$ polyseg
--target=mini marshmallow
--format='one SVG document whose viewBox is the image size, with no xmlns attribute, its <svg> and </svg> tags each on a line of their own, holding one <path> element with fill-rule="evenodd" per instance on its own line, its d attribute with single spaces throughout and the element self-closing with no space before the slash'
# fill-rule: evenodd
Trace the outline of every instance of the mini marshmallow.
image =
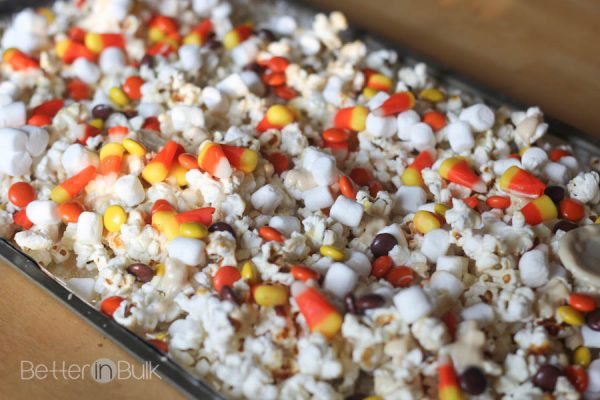
<svg viewBox="0 0 600 400">
<path fill-rule="evenodd" d="M 404 214 L 416 212 L 421 205 L 425 204 L 427 197 L 426 193 L 423 188 L 416 186 L 401 186 L 395 194 L 394 197 L 394 208 L 395 210 Z"/>
<path fill-rule="evenodd" d="M 191 72 L 197 71 L 202 67 L 201 51 L 199 46 L 192 44 L 185 44 L 179 48 L 178 52 L 180 64 L 184 71 Z"/>
<path fill-rule="evenodd" d="M 155 116 L 159 115 L 164 112 L 163 108 L 160 104 L 151 102 L 145 102 L 143 101 L 139 103 L 137 108 L 138 116 L 144 119 L 148 117 Z M 132 121 L 133 119 L 129 120 Z"/>
<path fill-rule="evenodd" d="M 83 146 L 80 144 L 71 144 L 62 155 L 61 160 L 63 167 L 67 173 L 68 176 L 73 176 L 85 168 L 91 165 L 98 166 L 99 164 L 99 159 L 98 155 L 89 151 Z"/>
<path fill-rule="evenodd" d="M 588 383 L 587 390 L 586 394 L 584 398 L 587 399 L 597 399 L 600 391 L 600 359 L 594 359 L 587 368 Z M 589 331 L 591 331 L 590 327 L 584 326 L 581 330 L 586 329 Z M 600 332 L 594 331 L 596 334 L 600 334 Z M 592 394 L 589 397 L 588 394 Z M 597 345 L 593 347 L 598 347 Z"/>
<path fill-rule="evenodd" d="M 204 127 L 205 121 L 203 112 L 201 108 L 196 106 L 184 105 L 178 105 L 171 108 L 169 112 L 170 114 L 173 128 L 177 131 L 183 131 L 188 128 L 193 127 Z"/>
<path fill-rule="evenodd" d="M 304 55 L 311 56 L 315 55 L 319 52 L 321 48 L 321 44 L 317 37 L 310 33 L 304 33 L 298 40 L 299 44 Z"/>
<path fill-rule="evenodd" d="M 493 309 L 490 305 L 483 303 L 478 303 L 464 309 L 461 314 L 462 319 L 467 320 L 473 320 L 478 322 L 482 325 L 488 324 L 494 320 L 494 313 Z"/>
<path fill-rule="evenodd" d="M 302 167 L 305 169 L 310 171 L 311 166 L 315 163 L 318 158 L 324 156 L 324 153 L 321 152 L 317 150 L 313 147 L 308 147 L 304 150 L 302 158 Z"/>
<path fill-rule="evenodd" d="M 101 71 L 97 64 L 90 61 L 85 58 L 81 57 L 73 62 L 72 66 L 72 70 L 75 76 L 82 81 L 87 84 L 91 85 L 97 83 L 101 76 Z"/>
<path fill-rule="evenodd" d="M 252 194 L 251 198 L 251 202 L 254 208 L 260 211 L 265 214 L 270 214 L 282 203 L 283 197 L 279 190 L 272 185 L 268 184 L 263 186 Z"/>
<path fill-rule="evenodd" d="M 26 152 L 13 152 L 9 153 L 0 155 L 0 172 L 12 176 L 20 176 L 29 174 L 32 163 L 32 159 L 30 155 Z"/>
<path fill-rule="evenodd" d="M 94 212 L 84 211 L 80 215 L 77 221 L 76 240 L 81 243 L 88 244 L 97 244 L 101 242 L 103 227 L 102 217 Z"/>
<path fill-rule="evenodd" d="M 411 143 L 414 148 L 419 151 L 430 149 L 435 147 L 436 142 L 434 134 L 432 128 L 428 124 L 419 122 L 407 128 Z"/>
<path fill-rule="evenodd" d="M 58 205 L 54 202 L 49 200 L 34 200 L 27 205 L 26 210 L 26 216 L 33 224 L 38 225 L 48 225 L 57 224 L 61 222 L 60 216 L 57 210 Z"/>
<path fill-rule="evenodd" d="M 476 104 L 462 110 L 459 116 L 459 119 L 466 122 L 471 126 L 473 130 L 477 132 L 481 132 L 491 128 L 495 121 L 495 117 L 494 113 L 490 108 L 483 104 Z"/>
<path fill-rule="evenodd" d="M 345 82 L 340 77 L 336 75 L 332 75 L 328 80 L 323 90 L 322 95 L 325 100 L 329 103 L 337 107 L 340 107 L 342 103 L 342 99 L 343 87 Z"/>
<path fill-rule="evenodd" d="M 363 206 L 348 198 L 340 194 L 330 209 L 330 217 L 343 224 L 352 227 L 356 227 L 360 224 L 364 211 Z"/>
<path fill-rule="evenodd" d="M 412 139 L 410 139 L 410 133 L 409 128 L 414 125 L 420 122 L 420 116 L 416 111 L 412 110 L 408 110 L 401 113 L 397 116 L 397 129 L 398 137 L 402 140 L 408 141 Z"/>
<path fill-rule="evenodd" d="M 354 251 L 350 251 L 348 258 L 343 262 L 360 276 L 364 277 L 368 277 L 371 272 L 371 263 L 368 257 L 362 252 L 353 250 Z"/>
<path fill-rule="evenodd" d="M 302 193 L 302 197 L 304 201 L 306 208 L 310 211 L 315 211 L 321 209 L 330 207 L 334 203 L 334 199 L 328 187 L 326 186 L 319 186 L 308 190 Z"/>
<path fill-rule="evenodd" d="M 456 121 L 447 125 L 444 129 L 446 134 L 450 145 L 453 151 L 457 153 L 461 153 L 470 151 L 475 145 L 475 141 L 469 124 L 463 121 Z"/>
<path fill-rule="evenodd" d="M 401 290 L 394 296 L 393 301 L 399 312 L 400 316 L 406 323 L 410 324 L 423 317 L 426 316 L 432 312 L 433 308 L 429 299 L 423 290 L 420 286 L 413 286 Z"/>
<path fill-rule="evenodd" d="M 451 273 L 457 277 L 457 278 L 462 279 L 463 275 L 467 272 L 468 264 L 468 258 L 460 256 L 444 256 L 437 257 L 436 271 L 445 271 Z"/>
<path fill-rule="evenodd" d="M 547 283 L 549 279 L 549 274 L 550 268 L 546 251 L 537 248 L 524 253 L 519 261 L 519 269 L 521 281 L 527 286 L 533 288 L 541 287 Z"/>
<path fill-rule="evenodd" d="M 379 117 L 371 113 L 369 113 L 366 119 L 366 126 L 365 130 L 375 136 L 380 137 L 390 137 L 394 135 L 397 131 L 397 121 L 393 116 L 389 117 Z"/>
<path fill-rule="evenodd" d="M 128 207 L 133 207 L 144 201 L 146 194 L 141 182 L 136 175 L 125 175 L 118 179 L 115 184 L 114 190 L 119 199 Z"/>
<path fill-rule="evenodd" d="M 103 73 L 107 75 L 114 74 L 123 70 L 126 66 L 125 58 L 123 52 L 120 48 L 116 47 L 110 47 L 103 50 L 99 58 L 99 62 L 100 68 Z"/>
<path fill-rule="evenodd" d="M 201 240 L 179 236 L 170 241 L 167 246 L 167 250 L 169 257 L 176 259 L 187 265 L 194 266 L 203 266 L 206 262 L 205 247 L 205 243 Z"/>
<path fill-rule="evenodd" d="M 205 87 L 202 92 L 202 100 L 209 110 L 217 112 L 223 113 L 227 111 L 229 106 L 229 102 L 227 98 L 217 89 L 213 87 Z"/>
<path fill-rule="evenodd" d="M 301 224 L 298 218 L 294 216 L 273 216 L 270 220 L 268 225 L 271 227 L 276 229 L 286 237 L 291 237 L 292 233 L 297 232 L 301 232 Z"/>
<path fill-rule="evenodd" d="M 19 128 L 26 123 L 26 110 L 24 102 L 14 102 L 4 105 L 0 106 L 0 128 L 9 127 L 15 128 Z"/>
<path fill-rule="evenodd" d="M 505 158 L 493 162 L 493 169 L 494 173 L 496 176 L 500 176 L 509 168 L 513 166 L 521 167 L 521 163 L 518 159 L 512 158 Z"/>
<path fill-rule="evenodd" d="M 26 145 L 26 149 L 31 156 L 36 157 L 41 155 L 45 150 L 49 142 L 49 135 L 46 129 L 40 127 L 29 125 L 24 125 L 21 129 L 26 132 L 28 136 Z"/>
<path fill-rule="evenodd" d="M 579 164 L 577 159 L 573 156 L 565 156 L 560 158 L 558 162 L 561 164 L 565 165 L 568 169 L 574 171 L 578 171 L 579 169 Z"/>
<path fill-rule="evenodd" d="M 260 77 L 256 72 L 248 70 L 243 70 L 245 71 L 240 72 L 240 77 L 250 92 L 258 96 L 263 96 L 265 92 L 265 87 Z"/>
<path fill-rule="evenodd" d="M 555 183 L 564 184 L 568 182 L 569 178 L 569 172 L 566 166 L 560 163 L 556 162 L 549 162 L 544 165 L 543 171 L 548 180 Z"/>
<path fill-rule="evenodd" d="M 323 288 L 327 291 L 333 293 L 337 298 L 341 299 L 353 289 L 357 282 L 358 278 L 358 274 L 352 269 L 343 263 L 336 262 L 331 265 L 326 274 L 323 283 Z"/>
<path fill-rule="evenodd" d="M 524 169 L 533 172 L 537 171 L 541 167 L 545 165 L 548 161 L 548 156 L 546 152 L 542 149 L 538 147 L 531 147 L 522 154 L 521 159 L 521 163 Z"/>
<path fill-rule="evenodd" d="M 338 181 L 338 173 L 335 159 L 327 155 L 323 155 L 317 158 L 313 164 L 307 169 L 312 173 L 315 183 L 321 186 L 325 186 L 330 185 Z"/>
<path fill-rule="evenodd" d="M 431 287 L 438 291 L 446 292 L 451 298 L 455 299 L 459 298 L 462 294 L 464 290 L 464 286 L 461 280 L 454 275 L 448 272 L 444 271 L 437 271 L 432 274 L 429 284 L 431 285 Z"/>
<path fill-rule="evenodd" d="M 233 98 L 237 98 L 242 97 L 248 94 L 248 88 L 244 82 L 239 74 L 233 73 L 217 83 L 216 88 L 227 95 Z"/>
<path fill-rule="evenodd" d="M 255 62 L 259 52 L 259 50 L 255 40 L 250 39 L 243 42 L 238 45 L 231 50 L 230 55 L 234 63 L 238 66 L 242 67 Z"/>
<path fill-rule="evenodd" d="M 595 348 L 600 348 L 600 331 L 592 330 L 588 325 L 583 325 L 581 328 L 581 332 L 583 339 L 583 343 L 586 347 Z"/>
<path fill-rule="evenodd" d="M 286 15 L 281 16 L 277 16 L 273 18 L 270 22 L 270 29 L 275 33 L 281 35 L 292 35 L 297 28 L 297 24 L 294 18 Z"/>
<path fill-rule="evenodd" d="M 318 272 L 322 275 L 326 273 L 333 263 L 332 259 L 328 257 L 322 257 L 311 265 L 309 266 L 313 269 Z"/>
<path fill-rule="evenodd" d="M 21 129 L 9 128 L 0 128 L 0 153 L 5 154 L 15 152 L 22 152 L 26 151 L 26 147 L 28 139 L 27 133 Z"/>
<path fill-rule="evenodd" d="M 421 251 L 427 258 L 429 262 L 436 262 L 439 257 L 444 256 L 447 252 L 450 246 L 449 236 L 447 231 L 443 229 L 434 229 L 425 234 L 421 247 Z"/>
<path fill-rule="evenodd" d="M 93 300 L 95 293 L 94 287 L 95 285 L 95 279 L 91 278 L 72 278 L 65 281 L 68 288 L 74 292 L 78 296 L 84 300 L 90 302 Z"/>
</svg>

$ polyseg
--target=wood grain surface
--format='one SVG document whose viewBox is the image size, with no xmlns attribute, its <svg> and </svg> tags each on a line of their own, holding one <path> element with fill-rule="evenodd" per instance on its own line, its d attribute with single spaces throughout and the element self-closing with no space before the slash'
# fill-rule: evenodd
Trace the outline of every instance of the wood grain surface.
<svg viewBox="0 0 600 400">
<path fill-rule="evenodd" d="M 526 104 L 539 105 L 544 111 L 589 133 L 600 136 L 600 2 L 592 0 L 369 0 L 309 0 L 316 6 L 344 10 L 354 23 L 398 41 Z M 85 364 L 102 357 L 136 363 L 134 359 L 12 268 L 0 262 L 0 399 L 52 398 L 57 399 L 173 399 L 182 397 L 165 382 L 156 380 L 144 381 L 132 380 L 100 384 L 90 379 L 75 381 L 58 380 L 24 381 L 20 379 L 20 362 L 24 360 L 48 364 L 54 361 Z"/>
</svg>

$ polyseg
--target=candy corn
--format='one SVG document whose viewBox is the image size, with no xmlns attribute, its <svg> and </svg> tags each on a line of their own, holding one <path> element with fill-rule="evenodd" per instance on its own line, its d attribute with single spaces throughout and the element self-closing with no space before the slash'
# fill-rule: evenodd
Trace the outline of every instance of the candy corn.
<svg viewBox="0 0 600 400">
<path fill-rule="evenodd" d="M 177 33 L 177 25 L 176 21 L 172 18 L 166 16 L 158 15 L 150 20 L 149 24 L 148 37 L 151 43 L 155 43 L 163 41 L 167 36 L 172 35 Z"/>
<path fill-rule="evenodd" d="M 438 366 L 437 370 L 438 374 L 438 400 L 460 400 L 464 399 L 454 367 L 453 367 L 451 359 L 446 355 L 442 355 L 438 361 Z"/>
<path fill-rule="evenodd" d="M 200 149 L 198 157 L 198 164 L 199 168 L 207 172 L 213 176 L 222 179 L 226 179 L 231 175 L 232 171 L 231 165 L 222 148 L 219 144 L 207 141 L 203 143 Z"/>
<path fill-rule="evenodd" d="M 160 151 L 150 163 L 144 167 L 142 174 L 143 178 L 148 182 L 152 184 L 160 182 L 166 179 L 168 175 L 174 160 L 181 151 L 182 153 L 182 146 L 173 141 L 168 141 Z"/>
<path fill-rule="evenodd" d="M 188 183 L 186 178 L 186 174 L 188 170 L 183 166 L 176 160 L 173 163 L 169 173 L 168 178 L 172 178 L 179 187 L 186 186 Z"/>
<path fill-rule="evenodd" d="M 81 192 L 89 182 L 95 178 L 97 173 L 96 166 L 90 165 L 52 189 L 50 196 L 53 201 L 60 204 L 71 200 Z"/>
<path fill-rule="evenodd" d="M 516 166 L 512 166 L 506 170 L 499 180 L 499 186 L 501 190 L 507 193 L 519 196 L 534 198 L 541 196 L 544 192 L 545 188 L 545 184 L 537 178 L 528 172 Z"/>
<path fill-rule="evenodd" d="M 257 126 L 257 130 L 260 132 L 263 132 L 269 129 L 281 129 L 285 126 L 295 121 L 295 115 L 293 111 L 288 107 L 283 105 L 272 105 L 267 111 L 262 119 Z"/>
<path fill-rule="evenodd" d="M 188 222 L 192 222 L 199 223 L 203 225 L 208 226 L 212 224 L 212 217 L 216 209 L 212 207 L 204 207 L 196 209 L 182 212 L 176 215 L 176 219 L 177 223 L 182 224 Z"/>
<path fill-rule="evenodd" d="M 364 130 L 367 116 L 370 111 L 364 106 L 361 105 L 339 109 L 334 118 L 334 125 L 336 128 L 347 129 L 359 132 Z"/>
<path fill-rule="evenodd" d="M 179 224 L 176 219 L 177 213 L 174 211 L 162 210 L 160 211 L 155 211 L 152 215 L 152 226 L 160 232 L 164 233 L 168 240 L 172 240 L 179 235 Z"/>
<path fill-rule="evenodd" d="M 78 140 L 79 143 L 84 145 L 86 144 L 88 139 L 92 137 L 94 137 L 98 135 L 102 132 L 100 128 L 97 127 L 90 124 L 87 124 L 85 128 L 83 136 L 79 139 Z"/>
<path fill-rule="evenodd" d="M 125 41 L 124 37 L 120 34 L 114 33 L 96 33 L 88 32 L 85 36 L 84 41 L 85 45 L 88 49 L 94 53 L 101 53 L 105 49 L 111 47 L 125 48 Z"/>
<path fill-rule="evenodd" d="M 60 99 L 53 99 L 45 102 L 35 107 L 31 112 L 32 115 L 44 115 L 53 118 L 64 106 L 64 100 Z"/>
<path fill-rule="evenodd" d="M 363 90 L 363 94 L 367 97 L 371 97 L 381 91 L 388 92 L 392 89 L 393 82 L 390 78 L 382 74 L 374 72 L 368 75 L 367 82 L 365 89 Z"/>
<path fill-rule="evenodd" d="M 452 157 L 443 161 L 440 166 L 439 171 L 440 176 L 449 181 L 469 188 L 475 192 L 482 193 L 486 192 L 486 185 L 471 169 L 466 159 L 459 157 Z"/>
<path fill-rule="evenodd" d="M 39 68 L 39 62 L 25 53 L 15 48 L 8 48 L 4 53 L 2 57 L 4 62 L 10 66 L 13 70 L 17 71 L 21 71 L 29 69 L 34 69 Z"/>
<path fill-rule="evenodd" d="M 333 337 L 340 330 L 343 320 L 341 314 L 328 301 L 325 296 L 314 288 L 305 285 L 301 283 L 295 283 L 293 288 L 295 300 L 301 312 L 305 319 L 310 330 L 314 332 L 319 332 L 328 338 Z"/>
<path fill-rule="evenodd" d="M 415 98 L 412 93 L 407 91 L 408 92 L 401 92 L 394 94 L 387 99 L 379 108 L 375 109 L 372 113 L 376 116 L 382 117 L 400 113 L 413 108 L 415 104 Z"/>
<path fill-rule="evenodd" d="M 114 173 L 119 174 L 121 170 L 121 165 L 125 149 L 121 143 L 108 143 L 103 146 L 100 151 L 100 172 L 102 175 L 106 175 L 110 173 Z"/>
<path fill-rule="evenodd" d="M 229 162 L 233 167 L 246 173 L 250 173 L 255 170 L 258 162 L 258 153 L 255 151 L 247 148 L 229 145 L 221 144 L 221 148 L 223 152 L 227 158 Z"/>
<path fill-rule="evenodd" d="M 185 44 L 193 44 L 201 46 L 205 43 L 213 29 L 213 25 L 211 19 L 206 19 L 194 27 L 189 34 L 184 37 L 183 42 Z"/>
<path fill-rule="evenodd" d="M 226 49 L 230 50 L 234 48 L 241 43 L 246 40 L 252 35 L 253 30 L 251 24 L 244 24 L 238 26 L 224 35 L 223 40 L 223 44 Z"/>
<path fill-rule="evenodd" d="M 70 64 L 78 58 L 82 57 L 92 61 L 94 60 L 94 53 L 90 50 L 84 45 L 80 43 L 74 41 L 70 39 L 65 39 L 58 42 L 55 47 L 55 50 L 57 54 L 65 63 Z"/>
<path fill-rule="evenodd" d="M 411 186 L 425 186 L 421 175 L 421 170 L 425 168 L 430 168 L 433 164 L 434 160 L 430 152 L 426 151 L 422 151 L 405 170 L 402 175 L 401 179 L 404 185 Z"/>
<path fill-rule="evenodd" d="M 542 222 L 553 219 L 558 218 L 558 212 L 556 206 L 550 197 L 546 195 L 542 195 L 529 203 L 522 208 L 521 211 L 524 216 L 527 223 L 531 225 L 536 225 Z"/>
</svg>

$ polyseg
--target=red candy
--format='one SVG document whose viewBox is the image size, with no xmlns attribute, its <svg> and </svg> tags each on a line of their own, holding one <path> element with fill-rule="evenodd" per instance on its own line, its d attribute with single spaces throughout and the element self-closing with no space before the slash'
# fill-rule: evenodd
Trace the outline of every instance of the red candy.
<svg viewBox="0 0 600 400">
<path fill-rule="evenodd" d="M 491 196 L 486 200 L 486 204 L 491 208 L 504 209 L 508 208 L 511 204 L 511 201 L 509 197 L 501 196 Z"/>
<path fill-rule="evenodd" d="M 25 182 L 18 182 L 11 185 L 8 191 L 8 198 L 11 203 L 18 207 L 22 208 L 27 206 L 31 201 L 35 200 L 36 196 L 35 190 L 29 183 Z"/>
<path fill-rule="evenodd" d="M 267 156 L 268 161 L 273 165 L 274 169 L 277 174 L 281 174 L 289 169 L 289 161 L 288 156 L 281 152 L 275 152 Z"/>
<path fill-rule="evenodd" d="M 277 230 L 274 228 L 268 226 L 264 226 L 258 229 L 259 234 L 264 240 L 269 241 L 273 241 L 277 242 L 282 243 L 284 242 L 284 238 L 282 234 Z"/>
<path fill-rule="evenodd" d="M 570 365 L 565 368 L 565 374 L 569 381 L 575 388 L 578 392 L 582 393 L 586 391 L 589 383 L 589 379 L 587 373 L 583 367 L 576 365 Z"/>
<path fill-rule="evenodd" d="M 414 278 L 413 271 L 408 267 L 403 266 L 399 267 L 394 267 L 389 270 L 385 276 L 386 280 L 390 282 L 394 287 L 406 287 L 410 286 Z"/>
<path fill-rule="evenodd" d="M 559 204 L 559 213 L 562 218 L 575 222 L 580 221 L 585 215 L 585 211 L 584 206 L 580 201 L 571 198 L 567 198 L 562 200 Z"/>
<path fill-rule="evenodd" d="M 389 256 L 380 256 L 373 261 L 371 274 L 377 278 L 380 278 L 384 276 L 389 272 L 393 265 L 393 259 Z"/>
<path fill-rule="evenodd" d="M 33 225 L 33 224 L 28 218 L 26 214 L 26 209 L 22 209 L 13 214 L 13 222 L 18 225 L 22 227 L 24 229 L 30 229 Z"/>
<path fill-rule="evenodd" d="M 66 202 L 59 205 L 58 206 L 57 210 L 63 222 L 68 223 L 76 223 L 80 215 L 84 210 L 81 204 L 77 202 Z"/>
<path fill-rule="evenodd" d="M 580 293 L 572 293 L 569 295 L 568 302 L 572 308 L 582 312 L 590 312 L 596 309 L 597 305 L 596 300 L 592 297 L 588 295 Z"/>
<path fill-rule="evenodd" d="M 218 269 L 213 278 L 213 286 L 216 291 L 220 292 L 223 287 L 226 286 L 232 287 L 235 282 L 241 279 L 241 275 L 239 271 L 236 267 L 230 266 L 223 266 Z"/>
<path fill-rule="evenodd" d="M 130 99 L 135 100 L 139 100 L 142 96 L 141 91 L 141 87 L 144 83 L 143 79 L 138 76 L 129 76 L 125 81 L 122 87 L 123 90 Z"/>
<path fill-rule="evenodd" d="M 102 302 L 100 306 L 100 311 L 104 314 L 111 318 L 112 318 L 114 313 L 124 299 L 122 297 L 118 296 L 112 296 L 105 298 Z"/>
<path fill-rule="evenodd" d="M 290 270 L 291 274 L 295 279 L 300 281 L 317 280 L 319 279 L 319 274 L 315 271 L 311 269 L 301 265 L 293 265 Z"/>
</svg>

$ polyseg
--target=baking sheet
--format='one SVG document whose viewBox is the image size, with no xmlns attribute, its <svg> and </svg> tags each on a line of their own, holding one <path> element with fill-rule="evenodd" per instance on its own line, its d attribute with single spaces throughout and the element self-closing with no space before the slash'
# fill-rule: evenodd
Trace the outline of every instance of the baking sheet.
<svg viewBox="0 0 600 400">
<path fill-rule="evenodd" d="M 127 351 L 142 361 L 148 361 L 158 366 L 157 371 L 189 398 L 206 399 L 225 399 L 203 381 L 195 377 L 135 334 L 102 314 L 95 308 L 72 293 L 60 282 L 40 268 L 33 259 L 22 253 L 8 240 L 0 238 L 0 256 L 9 264 L 16 268 L 83 318 L 104 335 L 110 337 Z M 495 107 L 506 105 L 518 109 L 526 109 L 527 107 L 499 93 L 484 87 L 464 76 L 448 69 L 434 60 L 429 59 L 409 49 L 351 26 L 345 34 L 346 38 L 355 38 L 365 41 L 370 48 L 387 48 L 395 50 L 404 64 L 411 65 L 421 61 L 427 64 L 429 74 L 445 86 L 459 89 L 474 98 L 482 100 Z M 600 140 L 555 119 L 545 116 L 545 120 L 549 125 L 549 132 L 557 142 L 567 142 L 571 144 L 580 163 L 587 164 L 592 157 L 600 158 Z M 31 0 L 17 2 L 13 0 L 0 0 L 0 16 L 5 18 L 11 13 L 28 6 L 39 6 L 50 2 Z M 292 10 L 306 18 L 319 10 L 305 4 L 300 0 L 294 0 L 285 5 L 285 12 Z M 277 4 L 276 9 L 280 10 L 281 6 Z"/>
</svg>

